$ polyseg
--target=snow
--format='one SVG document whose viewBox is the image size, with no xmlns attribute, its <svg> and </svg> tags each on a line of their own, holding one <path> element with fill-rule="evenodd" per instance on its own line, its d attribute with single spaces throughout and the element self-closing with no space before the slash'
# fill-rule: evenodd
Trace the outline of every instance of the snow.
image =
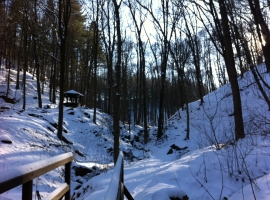
<svg viewBox="0 0 270 200">
<path fill-rule="evenodd" d="M 184 140 L 186 133 L 186 111 L 181 109 L 166 122 L 166 137 L 159 141 L 155 140 L 157 131 L 157 127 L 150 127 L 149 133 L 151 138 L 148 144 L 143 145 L 143 127 L 132 125 L 129 133 L 128 125 L 121 123 L 121 133 L 120 148 L 124 153 L 124 184 L 135 199 L 142 200 L 163 200 L 186 195 L 191 199 L 222 199 L 227 198 L 231 200 L 246 199 L 255 199 L 265 200 L 269 199 L 270 148 L 269 141 L 269 123 L 270 117 L 267 105 L 261 96 L 251 72 L 247 72 L 241 80 L 239 77 L 246 137 L 234 144 L 233 123 L 234 125 L 231 88 L 228 84 L 205 96 L 203 106 L 198 102 L 189 103 L 190 117 L 190 140 Z M 85 107 L 72 108 L 64 107 L 64 137 L 73 142 L 72 146 L 61 143 L 57 137 L 55 125 L 58 120 L 58 106 L 49 102 L 47 86 L 42 96 L 43 108 L 38 108 L 36 89 L 36 80 L 32 79 L 32 75 L 27 72 L 27 93 L 26 110 L 22 112 L 22 90 L 15 90 L 15 82 L 11 82 L 9 97 L 17 100 L 16 104 L 5 103 L 0 97 L 0 181 L 7 178 L 6 170 L 17 169 L 24 165 L 28 166 L 23 171 L 27 171 L 36 166 L 35 161 L 42 165 L 42 160 L 68 152 L 73 152 L 75 158 L 71 168 L 71 196 L 75 199 L 81 200 L 104 199 L 113 175 L 113 159 L 112 150 L 113 146 L 112 123 L 112 117 L 102 112 L 97 112 L 97 124 L 93 123 L 93 110 Z M 33 191 L 39 191 L 43 199 L 64 182 L 63 167 L 60 167 L 35 179 Z M 21 199 L 21 185 L 0 195 L 0 199 Z M 0 69 L 0 94 L 6 93 L 5 71 Z M 266 72 L 265 65 L 260 65 L 258 69 L 266 82 L 270 84 L 270 76 Z M 77 167 L 92 169 L 87 175 L 76 175 Z M 11 70 L 11 77 L 16 80 L 16 70 Z M 13 141 L 11 144 L 2 143 L 1 140 Z M 265 90 L 269 97 L 269 92 L 265 87 Z M 81 152 L 84 156 L 80 156 L 77 152 Z M 180 150 L 172 147 L 178 146 Z M 166 154 L 171 150 L 172 154 Z M 15 175 L 22 172 L 17 171 Z M 35 193 L 32 198 L 36 198 Z"/>
<path fill-rule="evenodd" d="M 252 183 L 254 187 L 253 189 L 251 186 L 251 184 L 249 184 L 241 189 L 241 190 L 231 196 L 231 199 L 255 199 L 256 196 L 256 199 L 266 199 L 270 197 L 270 194 L 269 175 L 266 175 L 261 178 L 259 178 L 254 182 L 256 183 Z M 254 195 L 253 193 L 254 191 Z"/>
<path fill-rule="evenodd" d="M 77 94 L 81 96 L 84 96 L 78 92 L 74 90 L 68 90 L 70 91 L 66 91 L 65 94 Z"/>
<path fill-rule="evenodd" d="M 69 93 L 78 94 L 78 92 L 74 90 L 70 90 L 64 93 Z"/>
<path fill-rule="evenodd" d="M 12 142 L 11 136 L 8 134 L 3 133 L 0 129 L 0 134 L 1 132 L 0 137 L 0 141 L 8 141 Z"/>
<path fill-rule="evenodd" d="M 68 159 L 71 157 L 73 157 L 72 153 L 66 153 L 54 157 L 42 160 L 32 163 L 27 164 L 22 166 L 14 167 L 7 170 L 1 171 L 0 181 L 1 183 L 6 182 L 10 181 L 9 180 L 18 178 L 22 176 L 29 175 L 31 174 L 31 177 L 37 177 L 40 173 L 39 171 L 44 168 L 57 163 L 60 161 Z M 29 181 L 27 180 L 29 179 L 25 178 L 20 179 L 25 182 L 26 180 Z"/>
</svg>

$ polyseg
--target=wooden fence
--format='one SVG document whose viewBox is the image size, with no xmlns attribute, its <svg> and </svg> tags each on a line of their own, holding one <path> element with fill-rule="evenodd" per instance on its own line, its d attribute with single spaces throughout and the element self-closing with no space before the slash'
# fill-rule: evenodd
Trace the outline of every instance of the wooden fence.
<svg viewBox="0 0 270 200">
<path fill-rule="evenodd" d="M 18 186 L 22 184 L 22 200 L 32 200 L 33 186 L 33 179 L 34 179 L 58 167 L 65 165 L 65 183 L 61 184 L 61 186 L 55 190 L 49 195 L 44 199 L 49 200 L 59 199 L 64 196 L 66 200 L 70 200 L 70 191 L 69 187 L 70 183 L 70 178 L 71 162 L 74 158 L 72 153 L 66 153 L 57 156 L 39 161 L 21 166 L 3 171 L 0 172 L 0 194 Z"/>
<path fill-rule="evenodd" d="M 72 153 L 66 153 L 57 156 L 33 163 L 28 164 L 0 172 L 0 194 L 5 192 L 22 184 L 22 200 L 32 200 L 33 190 L 33 179 L 34 179 L 58 167 L 65 165 L 65 183 L 61 184 L 59 188 L 58 188 L 48 195 L 45 199 L 48 200 L 56 200 L 62 198 L 64 195 L 66 200 L 70 200 L 70 178 L 71 162 L 74 158 Z M 128 200 L 133 200 L 133 198 L 124 184 L 124 163 L 123 154 L 124 153 L 120 152 L 113 174 L 111 181 L 104 200 L 124 200 L 124 194 Z"/>
<path fill-rule="evenodd" d="M 123 154 L 121 151 L 118 157 L 110 183 L 105 197 L 104 200 L 124 200 L 124 194 L 128 200 L 133 200 L 133 198 L 124 184 L 124 163 Z"/>
</svg>

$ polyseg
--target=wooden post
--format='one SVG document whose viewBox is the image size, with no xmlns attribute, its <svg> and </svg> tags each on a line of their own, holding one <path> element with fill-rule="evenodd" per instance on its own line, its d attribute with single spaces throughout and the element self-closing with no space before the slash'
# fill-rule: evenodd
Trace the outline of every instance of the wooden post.
<svg viewBox="0 0 270 200">
<path fill-rule="evenodd" d="M 60 188 L 56 189 L 54 193 L 58 198 L 64 196 L 69 200 L 70 196 L 69 188 L 71 178 L 70 177 L 71 162 L 74 158 L 72 152 L 63 154 L 39 161 L 10 169 L 0 172 L 5 174 L 5 176 L 0 176 L 0 192 L 1 194 L 7 191 L 20 185 L 22 185 L 22 200 L 32 200 L 33 190 L 33 179 L 37 178 L 42 175 L 58 167 L 65 165 L 65 179 L 66 183 L 62 184 Z M 52 199 L 54 198 L 50 198 L 50 200 Z"/>
<path fill-rule="evenodd" d="M 121 151 L 120 153 L 117 160 L 110 184 L 105 197 L 104 200 L 110 200 L 114 199 L 119 200 L 124 200 L 124 196 L 125 196 L 129 199 L 127 200 L 133 200 L 133 198 L 124 184 L 124 161 L 123 154 Z M 116 189 L 115 186 L 115 185 L 118 185 Z"/>
<path fill-rule="evenodd" d="M 119 186 L 120 190 L 120 200 L 124 200 L 124 184 L 120 182 Z"/>
<path fill-rule="evenodd" d="M 121 200 L 124 200 L 124 160 L 122 155 L 121 169 L 121 176 L 120 174 L 121 177 L 120 184 L 119 184 L 121 188 Z"/>
<path fill-rule="evenodd" d="M 33 180 L 31 180 L 27 182 L 23 184 L 22 185 L 22 200 L 32 200 L 33 183 Z"/>
<path fill-rule="evenodd" d="M 128 190 L 125 185 L 123 185 L 124 189 L 124 196 L 129 200 L 134 200 L 134 199 Z"/>
<path fill-rule="evenodd" d="M 71 175 L 70 176 L 71 166 L 71 162 L 67 162 L 69 163 L 65 164 L 65 182 L 69 185 L 70 185 Z M 65 195 L 65 199 L 68 200 L 70 199 L 70 191 L 69 189 Z"/>
</svg>

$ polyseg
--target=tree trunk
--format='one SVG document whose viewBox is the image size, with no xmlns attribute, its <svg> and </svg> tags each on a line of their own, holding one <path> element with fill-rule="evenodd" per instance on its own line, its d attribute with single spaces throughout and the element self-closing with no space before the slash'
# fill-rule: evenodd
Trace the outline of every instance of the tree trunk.
<svg viewBox="0 0 270 200">
<path fill-rule="evenodd" d="M 157 137 L 158 139 L 162 137 L 163 136 L 164 122 L 164 97 L 165 81 L 166 77 L 167 59 L 167 52 L 164 52 L 162 57 L 161 72 L 161 83 L 160 94 L 159 111 L 158 126 L 158 130 Z M 165 46 L 164 48 L 166 48 Z"/>
<path fill-rule="evenodd" d="M 70 15 L 71 6 L 70 4 L 70 0 L 59 0 L 59 16 L 58 21 L 59 19 L 59 24 L 60 54 L 60 81 L 59 86 L 60 90 L 59 97 L 59 105 L 58 126 L 58 130 L 57 135 L 60 140 L 64 139 L 66 139 L 62 137 L 62 133 L 63 127 L 62 128 L 63 122 L 63 111 L 64 91 L 64 84 L 65 78 L 64 80 L 65 75 L 66 61 L 66 45 L 68 30 L 68 26 Z"/>
<path fill-rule="evenodd" d="M 265 45 L 262 44 L 262 48 L 265 59 L 265 63 L 267 68 L 267 72 L 270 72 L 270 35 L 270 31 L 261 11 L 260 4 L 259 0 L 248 0 L 251 12 L 252 12 L 257 28 L 259 36 L 260 38 L 260 32 L 259 25 L 265 42 Z M 262 43 L 261 37 L 260 39 L 261 40 L 260 42 Z"/>
<path fill-rule="evenodd" d="M 22 109 L 25 110 L 26 106 L 26 74 L 28 66 L 28 50 L 27 45 L 28 33 L 27 29 L 28 31 L 28 13 L 27 11 L 28 3 L 26 0 L 24 7 L 24 15 L 23 23 L 24 21 L 23 28 L 23 32 L 24 38 L 23 36 L 24 43 L 23 41 L 24 51 L 24 60 L 23 77 L 23 104 Z"/>
<path fill-rule="evenodd" d="M 38 100 L 38 107 L 41 108 L 42 108 L 41 90 L 40 85 L 40 60 L 38 55 L 37 46 L 37 42 L 36 27 L 35 27 L 37 24 L 37 0 L 35 0 L 35 10 L 34 23 L 32 23 L 32 32 L 33 39 L 34 55 L 36 71 L 36 77 Z"/>
<path fill-rule="evenodd" d="M 20 89 L 19 82 L 20 84 L 20 73 L 21 57 L 21 52 L 22 52 L 21 50 L 22 48 L 23 34 L 21 33 L 20 41 L 19 50 L 17 64 L 17 69 L 16 84 L 16 88 L 17 90 Z"/>
<path fill-rule="evenodd" d="M 115 76 L 114 99 L 113 114 L 113 118 L 114 138 L 114 164 L 116 164 L 119 153 L 119 148 L 120 130 L 119 124 L 120 116 L 120 100 L 121 88 L 120 84 L 121 74 L 121 66 L 122 46 L 121 33 L 120 26 L 121 28 L 119 11 L 120 5 L 118 5 L 116 0 L 113 0 L 114 7 L 114 11 L 116 23 L 117 37 L 117 59 L 115 67 Z"/>
<path fill-rule="evenodd" d="M 9 96 L 10 85 L 10 81 L 11 65 L 11 48 L 10 50 L 9 48 L 8 53 L 6 60 L 6 69 L 8 69 L 8 74 L 6 78 L 7 80 L 7 87 L 6 96 L 6 100 L 8 100 Z"/>
<path fill-rule="evenodd" d="M 260 80 L 255 70 L 255 65 L 253 64 L 251 54 L 249 48 L 248 50 L 248 45 L 246 40 L 243 37 L 242 39 L 243 45 L 245 52 L 247 61 L 250 66 L 251 70 L 252 73 L 257 84 L 260 91 L 268 106 L 268 110 L 270 110 L 270 101 L 262 86 L 260 82 Z"/>
<path fill-rule="evenodd" d="M 223 36 L 225 44 L 226 53 L 225 55 L 227 59 L 226 67 L 228 72 L 229 80 L 231 84 L 233 100 L 234 110 L 235 133 L 235 139 L 237 140 L 245 137 L 243 120 L 242 113 L 242 109 L 240 92 L 238 82 L 237 76 L 237 72 L 235 67 L 235 63 L 233 51 L 231 38 L 230 34 L 230 30 L 226 7 L 225 0 L 218 0 L 220 10 L 222 27 L 223 29 Z"/>
</svg>

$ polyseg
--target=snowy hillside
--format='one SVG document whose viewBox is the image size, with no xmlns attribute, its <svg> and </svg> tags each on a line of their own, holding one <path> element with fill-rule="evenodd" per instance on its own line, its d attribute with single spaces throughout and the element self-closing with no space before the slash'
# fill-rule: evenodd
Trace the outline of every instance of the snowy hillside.
<svg viewBox="0 0 270 200">
<path fill-rule="evenodd" d="M 261 96 L 251 72 L 247 72 L 242 79 L 239 78 L 245 126 L 246 137 L 236 143 L 233 142 L 234 134 L 234 126 L 232 98 L 230 84 L 226 85 L 204 97 L 205 103 L 200 106 L 198 102 L 189 103 L 190 119 L 190 140 L 185 140 L 186 130 L 186 111 L 181 109 L 171 117 L 166 126 L 166 136 L 160 141 L 156 140 L 156 127 L 150 127 L 149 131 L 151 139 L 147 145 L 143 145 L 143 129 L 139 126 L 131 126 L 130 132 L 127 124 L 121 124 L 121 137 L 120 148 L 125 154 L 125 185 L 136 200 L 163 200 L 181 197 L 186 194 L 191 199 L 269 199 L 268 175 L 270 171 L 269 125 L 270 117 L 267 105 Z M 93 110 L 85 107 L 74 108 L 64 108 L 64 133 L 66 138 L 74 144 L 68 145 L 60 142 L 56 136 L 58 116 L 58 105 L 51 104 L 48 99 L 48 90 L 42 95 L 43 109 L 37 107 L 36 81 L 31 75 L 27 73 L 27 95 L 26 110 L 22 112 L 22 99 L 21 90 L 15 91 L 15 82 L 11 82 L 9 97 L 17 99 L 15 104 L 8 104 L 0 97 L 0 177 L 4 170 L 70 151 L 74 153 L 76 159 L 72 164 L 72 173 L 71 194 L 74 199 L 104 199 L 113 170 L 112 154 L 113 148 L 112 121 L 111 116 L 98 112 L 96 125 L 92 121 Z M 59 168 L 34 180 L 34 191 L 38 190 L 44 198 L 63 181 L 63 169 Z M 0 200 L 15 199 L 20 199 L 21 191 L 21 186 L 0 195 Z M 0 96 L 6 92 L 6 75 L 1 69 L 0 74 Z M 265 68 L 263 65 L 258 68 L 265 81 L 270 85 L 270 75 L 265 73 Z M 16 72 L 12 70 L 12 76 L 14 81 Z"/>
</svg>

